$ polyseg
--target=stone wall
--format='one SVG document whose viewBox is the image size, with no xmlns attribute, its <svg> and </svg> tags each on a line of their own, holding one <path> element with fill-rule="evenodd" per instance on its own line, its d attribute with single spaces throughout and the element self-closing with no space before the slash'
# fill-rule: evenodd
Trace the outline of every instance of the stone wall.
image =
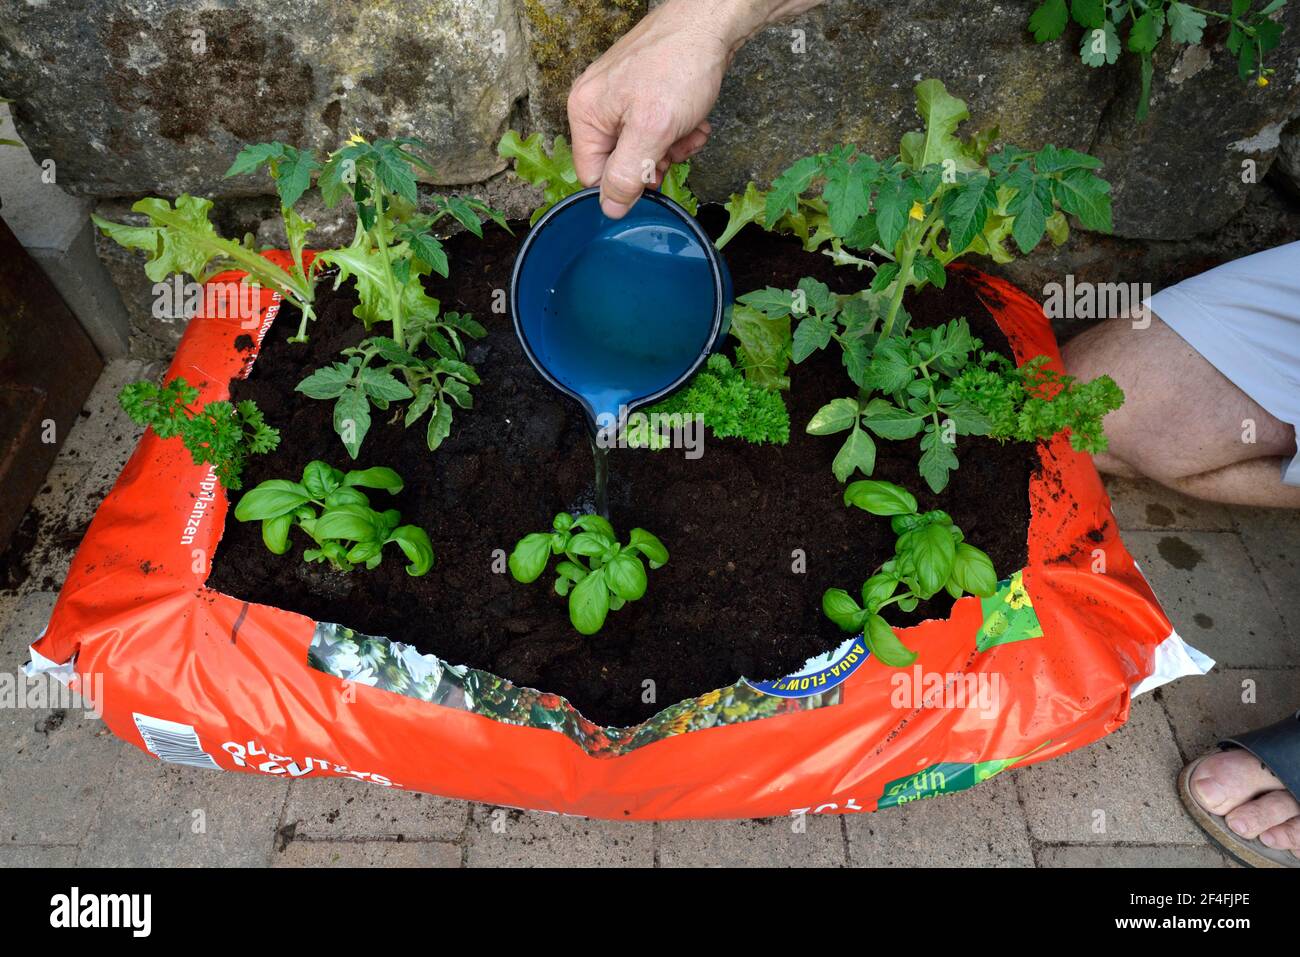
<svg viewBox="0 0 1300 957">
<path fill-rule="evenodd" d="M 274 239 L 265 182 L 221 178 L 239 144 L 273 138 L 326 150 L 355 129 L 369 135 L 417 135 L 433 145 L 437 186 L 476 192 L 518 213 L 529 206 L 527 192 L 504 178 L 494 146 L 504 129 L 563 131 L 567 87 L 584 66 L 646 11 L 646 0 L 150 0 L 83 0 L 52 4 L 0 0 L 0 94 L 15 98 L 18 127 L 35 155 L 56 160 L 59 185 L 115 214 L 141 195 L 191 192 L 218 197 L 225 227 Z M 713 115 L 715 136 L 693 167 L 692 185 L 704 199 L 722 200 L 752 177 L 762 184 L 799 155 L 848 140 L 883 154 L 914 124 L 911 88 L 921 77 L 936 76 L 969 103 L 975 125 L 998 125 L 1004 138 L 1030 147 L 1050 142 L 1102 156 L 1116 200 L 1116 238 L 1078 238 L 1064 253 L 1012 267 L 1010 274 L 1030 286 L 1052 269 L 1103 269 L 1112 277 L 1161 283 L 1218 252 L 1243 252 L 1297 234 L 1294 202 L 1261 181 L 1284 145 L 1284 129 L 1300 112 L 1300 3 L 1289 4 L 1283 46 L 1270 56 L 1279 72 L 1266 90 L 1241 82 L 1218 36 L 1177 55 L 1165 45 L 1158 52 L 1151 118 L 1140 125 L 1133 118 L 1138 86 L 1135 63 L 1094 71 L 1080 64 L 1071 43 L 1034 44 L 1024 24 L 1036 0 L 832 0 L 799 20 L 764 32 L 738 54 Z M 132 309 L 138 352 L 164 355 L 180 333 L 147 318 L 147 291 L 134 260 L 103 247 Z M 1295 173 L 1297 149 L 1290 145 L 1278 165 Z M 1242 180 L 1245 160 L 1253 161 L 1257 183 Z"/>
</svg>

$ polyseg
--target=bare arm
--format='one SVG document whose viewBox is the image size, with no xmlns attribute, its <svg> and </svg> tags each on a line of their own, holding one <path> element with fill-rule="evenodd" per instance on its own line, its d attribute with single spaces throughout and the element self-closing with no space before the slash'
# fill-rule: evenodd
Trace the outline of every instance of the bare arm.
<svg viewBox="0 0 1300 957">
<path fill-rule="evenodd" d="M 717 97 L 725 71 L 741 45 L 765 26 L 818 5 L 823 0 L 667 0 L 644 18 L 585 71 L 570 90 L 568 109 L 576 173 L 585 186 L 600 185 L 602 210 L 614 219 L 623 216 L 647 185 L 658 183 L 669 163 L 680 162 L 701 149 L 711 132 L 706 118 Z"/>
</svg>

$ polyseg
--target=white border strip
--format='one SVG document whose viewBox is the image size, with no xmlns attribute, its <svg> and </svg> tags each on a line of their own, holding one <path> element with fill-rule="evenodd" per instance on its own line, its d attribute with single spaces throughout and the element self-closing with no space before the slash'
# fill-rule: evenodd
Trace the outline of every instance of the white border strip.
<svg viewBox="0 0 1300 957">
<path fill-rule="evenodd" d="M 1184 642 L 1174 629 L 1168 637 L 1155 648 L 1153 673 L 1131 687 L 1131 697 L 1136 697 L 1181 677 L 1206 675 L 1214 666 L 1216 661 Z"/>
</svg>

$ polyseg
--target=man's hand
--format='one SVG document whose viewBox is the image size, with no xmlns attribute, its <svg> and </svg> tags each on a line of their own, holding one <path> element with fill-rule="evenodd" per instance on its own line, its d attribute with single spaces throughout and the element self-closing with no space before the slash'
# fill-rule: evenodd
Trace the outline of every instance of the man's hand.
<svg viewBox="0 0 1300 957">
<path fill-rule="evenodd" d="M 575 170 L 584 186 L 600 185 L 602 211 L 611 218 L 622 218 L 647 185 L 658 185 L 670 163 L 681 162 L 701 149 L 712 131 L 706 118 L 717 97 L 726 68 L 745 41 L 766 24 L 815 6 L 822 0 L 668 0 L 644 18 L 585 71 L 570 91 L 568 106 Z"/>
</svg>

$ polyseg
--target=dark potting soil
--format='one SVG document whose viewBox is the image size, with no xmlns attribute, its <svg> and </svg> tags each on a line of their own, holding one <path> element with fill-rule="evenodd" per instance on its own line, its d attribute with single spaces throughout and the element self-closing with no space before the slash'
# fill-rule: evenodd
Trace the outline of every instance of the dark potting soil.
<svg viewBox="0 0 1300 957">
<path fill-rule="evenodd" d="M 429 284 L 445 310 L 471 311 L 488 329 L 488 337 L 470 346 L 469 358 L 481 376 L 472 411 L 457 411 L 452 435 L 435 454 L 426 450 L 423 423 L 407 430 L 378 413 L 356 461 L 351 462 L 331 426 L 331 402 L 309 400 L 293 390 L 298 381 L 364 336 L 352 290 L 321 288 L 318 315 L 306 346 L 286 343 L 299 324 L 296 310 L 287 307 L 271 328 L 248 378 L 232 383 L 235 399 L 254 399 L 282 436 L 275 453 L 254 457 L 245 470 L 245 489 L 269 478 L 298 479 L 307 462 L 320 458 L 340 468 L 394 467 L 407 485 L 390 503 L 431 535 L 437 563 L 427 576 L 411 579 L 396 547 L 376 570 L 343 574 L 299 561 L 306 537 L 294 532 L 292 555 L 274 556 L 263 547 L 257 523 L 240 524 L 230 510 L 208 585 L 222 592 L 408 643 L 446 660 L 487 670 L 522 685 L 565 696 L 589 719 L 608 725 L 632 725 L 679 700 L 734 683 L 741 676 L 767 680 L 789 673 L 846 638 L 821 612 L 821 593 L 834 585 L 854 592 L 894 548 L 888 522 L 847 507 L 830 467 L 841 438 L 808 436 L 802 428 L 821 404 L 853 391 L 837 352 L 827 350 L 792 370 L 790 444 L 781 448 L 706 437 L 703 457 L 689 461 L 681 450 L 611 452 L 610 509 L 620 535 L 638 525 L 658 534 L 671 553 L 667 566 L 650 572 L 647 596 L 611 614 L 600 634 L 586 638 L 574 631 L 550 573 L 528 586 L 494 570 L 494 551 L 508 552 L 524 533 L 547 530 L 556 511 L 589 512 L 593 499 L 593 457 L 578 406 L 546 385 L 522 353 L 508 315 L 491 311 L 506 290 L 523 223 L 513 236 L 493 227 L 481 241 L 465 233 L 448 241 L 452 277 Z M 931 494 L 917 472 L 918 442 L 880 442 L 875 476 L 912 489 L 924 509 L 943 507 L 1004 576 L 1024 566 L 1029 516 L 1027 482 L 1038 461 L 1034 446 L 963 437 L 957 449 L 961 464 L 941 498 Z M 724 250 L 738 291 L 773 286 L 792 289 L 802 276 L 816 276 L 840 293 L 858 289 L 867 277 L 785 238 L 750 227 Z M 1008 352 L 1005 338 L 968 286 L 955 278 L 944 291 L 929 289 L 912 301 L 914 323 L 925 327 L 964 314 L 987 347 Z M 947 616 L 952 601 L 942 594 L 896 624 Z M 706 208 L 700 217 L 716 236 L 721 227 L 720 209 Z M 647 681 L 654 681 L 654 701 L 643 701 Z"/>
</svg>

